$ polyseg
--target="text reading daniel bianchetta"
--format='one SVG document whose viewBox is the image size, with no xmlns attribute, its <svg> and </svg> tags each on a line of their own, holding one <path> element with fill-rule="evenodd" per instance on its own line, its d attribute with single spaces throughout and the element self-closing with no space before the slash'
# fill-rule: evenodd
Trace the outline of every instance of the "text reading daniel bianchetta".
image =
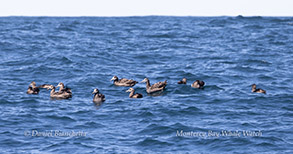
<svg viewBox="0 0 293 154">
<path fill-rule="evenodd" d="M 240 131 L 236 130 L 236 131 L 223 130 L 219 131 L 212 131 L 210 130 L 206 132 L 202 131 L 191 131 L 177 130 L 176 132 L 176 136 L 181 137 L 191 137 L 206 138 L 215 137 L 213 138 L 224 137 L 261 137 L 262 135 L 262 131 L 259 130 L 257 131 L 244 130 Z"/>
<path fill-rule="evenodd" d="M 87 135 L 87 132 L 81 131 L 75 131 L 73 130 L 69 131 L 53 130 L 40 131 L 36 130 L 32 130 L 30 131 L 25 131 L 24 134 L 25 136 L 36 137 L 83 137 Z"/>
</svg>

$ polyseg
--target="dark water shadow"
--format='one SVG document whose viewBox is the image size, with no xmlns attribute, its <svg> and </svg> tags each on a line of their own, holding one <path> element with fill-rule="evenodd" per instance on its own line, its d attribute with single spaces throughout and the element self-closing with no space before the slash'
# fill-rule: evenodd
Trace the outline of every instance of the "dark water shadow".
<svg viewBox="0 0 293 154">
<path fill-rule="evenodd" d="M 100 109 L 102 106 L 104 102 L 105 101 L 100 101 L 102 102 L 93 102 L 93 106 L 94 105 L 96 109 Z"/>
<path fill-rule="evenodd" d="M 54 98 L 50 97 L 50 100 L 54 101 L 61 100 L 71 100 L 71 96 L 70 98 Z"/>
<path fill-rule="evenodd" d="M 147 96 L 158 97 L 158 96 L 162 96 L 168 93 L 164 90 L 163 90 L 156 92 L 152 93 L 148 93 Z"/>
</svg>

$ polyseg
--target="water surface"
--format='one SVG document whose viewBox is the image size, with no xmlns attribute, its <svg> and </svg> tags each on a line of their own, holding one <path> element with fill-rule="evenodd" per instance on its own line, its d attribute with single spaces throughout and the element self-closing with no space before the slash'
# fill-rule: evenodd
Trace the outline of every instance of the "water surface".
<svg viewBox="0 0 293 154">
<path fill-rule="evenodd" d="M 137 153 L 169 152 L 180 153 L 187 151 L 191 153 L 223 153 L 227 152 L 252 153 L 268 152 L 273 153 L 292 153 L 293 135 L 292 123 L 293 109 L 293 71 L 293 17 L 161 17 L 152 16 L 148 17 L 130 17 L 114 18 L 90 17 L 68 18 L 46 17 L 0 17 L 0 148 L 3 153 Z M 157 97 L 146 95 L 145 84 L 138 84 L 133 88 L 144 95 L 143 99 L 128 99 L 127 87 L 114 87 L 109 80 L 115 75 L 140 81 L 148 77 L 152 83 L 167 80 L 168 86 L 164 93 Z M 43 90 L 37 95 L 27 95 L 26 91 L 30 81 L 35 81 L 38 85 L 46 83 L 57 85 L 61 81 L 71 88 L 74 96 L 68 100 L 50 100 L 49 91 Z M 247 131 L 261 131 L 261 136 L 248 137 L 226 136 L 215 137 L 211 136 L 203 137 L 178 136 L 177 130 L 187 132 L 196 132 Z M 31 133 L 35 130 L 41 132 L 56 130 L 65 132 L 78 131 L 86 132 L 86 136 L 50 137 L 25 135 L 26 132 Z M 101 105 L 95 105 L 92 101 L 94 88 L 98 88 L 106 97 L 106 101 Z M 206 85 L 203 90 L 193 89 L 189 85 L 197 79 L 205 81 Z M 268 91 L 266 95 L 251 93 L 252 83 Z M 188 79 L 188 85 L 177 85 L 177 81 L 184 77 Z"/>
</svg>

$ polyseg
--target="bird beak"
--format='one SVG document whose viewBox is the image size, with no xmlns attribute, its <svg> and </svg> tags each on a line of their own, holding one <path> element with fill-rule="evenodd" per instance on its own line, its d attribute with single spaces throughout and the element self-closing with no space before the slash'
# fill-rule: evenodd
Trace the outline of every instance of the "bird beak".
<svg viewBox="0 0 293 154">
<path fill-rule="evenodd" d="M 113 78 L 109 81 L 113 81 L 114 80 L 114 76 Z"/>
<path fill-rule="evenodd" d="M 99 93 L 97 92 L 99 91 L 95 90 L 91 93 L 94 94 Z"/>
<path fill-rule="evenodd" d="M 129 88 L 126 92 L 130 92 Z"/>
</svg>

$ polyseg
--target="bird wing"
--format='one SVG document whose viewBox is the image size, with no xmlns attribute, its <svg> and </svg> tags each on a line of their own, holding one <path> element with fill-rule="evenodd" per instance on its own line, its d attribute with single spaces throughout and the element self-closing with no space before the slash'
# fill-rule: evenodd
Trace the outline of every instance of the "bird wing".
<svg viewBox="0 0 293 154">
<path fill-rule="evenodd" d="M 118 82 L 123 83 L 129 84 L 136 83 L 136 81 L 129 79 L 122 78 L 122 79 Z"/>
<path fill-rule="evenodd" d="M 164 82 L 158 82 L 152 85 L 151 88 L 152 89 L 158 88 L 162 88 L 166 86 L 167 82 L 166 81 Z"/>
<path fill-rule="evenodd" d="M 72 93 L 71 89 L 66 87 L 67 88 L 62 89 L 61 91 L 59 90 L 60 93 Z"/>
<path fill-rule="evenodd" d="M 65 88 L 64 91 L 68 93 L 72 93 L 72 92 L 70 88 Z"/>
<path fill-rule="evenodd" d="M 129 81 L 128 79 L 123 78 L 118 81 L 121 83 L 125 83 Z"/>
<path fill-rule="evenodd" d="M 106 97 L 102 94 L 98 94 L 100 98 L 103 98 Z"/>
<path fill-rule="evenodd" d="M 200 81 L 199 85 L 200 83 L 200 86 L 204 86 L 205 84 L 205 82 L 204 81 Z"/>
</svg>

